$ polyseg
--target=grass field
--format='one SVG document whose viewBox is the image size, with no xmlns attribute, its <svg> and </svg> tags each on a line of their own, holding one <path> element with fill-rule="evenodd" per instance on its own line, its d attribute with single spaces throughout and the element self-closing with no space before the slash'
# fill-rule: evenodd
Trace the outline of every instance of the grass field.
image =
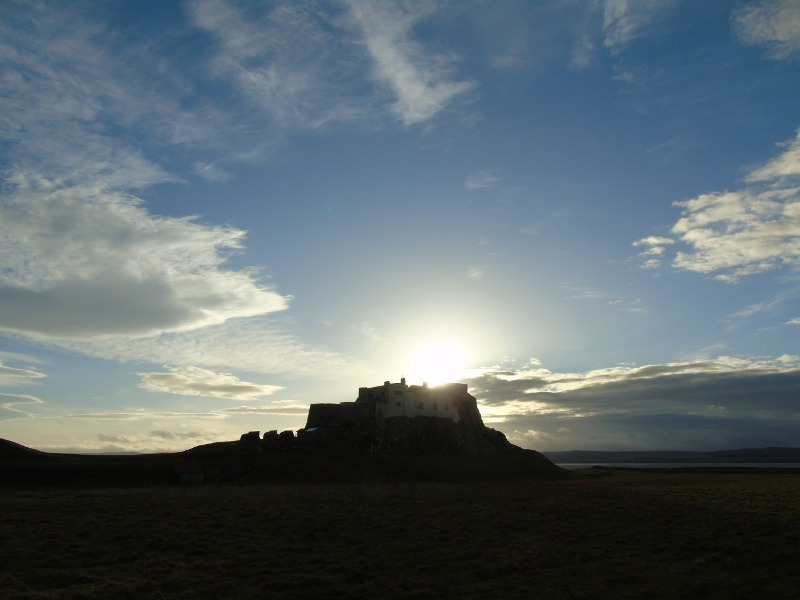
<svg viewBox="0 0 800 600">
<path fill-rule="evenodd" d="M 147 487 L 0 487 L 0 596 L 7 598 L 696 598 L 799 598 L 800 584 L 800 474 L 692 474 L 615 471 L 608 477 L 594 477 L 590 471 L 566 481 L 535 481 L 295 485 L 281 484 L 156 485 Z"/>
</svg>

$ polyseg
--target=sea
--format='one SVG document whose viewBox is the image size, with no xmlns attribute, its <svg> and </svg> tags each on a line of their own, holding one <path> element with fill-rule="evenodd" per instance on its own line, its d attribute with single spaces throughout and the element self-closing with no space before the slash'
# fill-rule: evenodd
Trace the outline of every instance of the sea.
<svg viewBox="0 0 800 600">
<path fill-rule="evenodd" d="M 800 471 L 800 463 L 723 463 L 634 463 L 554 463 L 559 467 L 570 470 L 576 470 L 587 469 L 597 466 L 609 468 L 650 469 L 666 469 L 699 468 L 720 469 L 735 468 L 740 469 L 744 468 L 757 469 L 794 469 Z"/>
</svg>

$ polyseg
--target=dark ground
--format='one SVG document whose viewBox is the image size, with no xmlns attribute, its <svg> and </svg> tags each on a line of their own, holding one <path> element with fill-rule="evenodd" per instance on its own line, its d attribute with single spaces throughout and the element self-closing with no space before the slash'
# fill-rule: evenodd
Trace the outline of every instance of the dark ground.
<svg viewBox="0 0 800 600">
<path fill-rule="evenodd" d="M 800 474 L 694 474 L 591 470 L 567 480 L 521 480 L 326 484 L 229 481 L 217 484 L 178 485 L 174 483 L 81 485 L 0 484 L 0 598 L 25 598 L 632 598 L 798 598 L 800 575 Z"/>
</svg>

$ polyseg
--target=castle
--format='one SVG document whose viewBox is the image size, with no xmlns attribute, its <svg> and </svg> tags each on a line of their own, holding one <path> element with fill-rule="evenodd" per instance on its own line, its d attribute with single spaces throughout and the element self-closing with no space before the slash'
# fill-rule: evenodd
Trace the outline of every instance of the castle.
<svg viewBox="0 0 800 600">
<path fill-rule="evenodd" d="M 370 452 L 429 453 L 476 452 L 487 450 L 507 449 L 512 447 L 501 432 L 485 427 L 478 408 L 476 398 L 469 393 L 467 384 L 451 383 L 434 386 L 423 385 L 409 385 L 403 377 L 398 384 L 386 380 L 382 386 L 359 388 L 358 398 L 354 402 L 312 404 L 309 408 L 307 423 L 302 435 L 315 437 L 319 433 L 329 440 L 336 440 Z"/>
<path fill-rule="evenodd" d="M 400 417 L 415 419 L 419 417 L 429 417 L 458 423 L 464 419 L 469 420 L 480 419 L 476 398 L 469 394 L 466 384 L 452 383 L 429 387 L 427 383 L 420 385 L 407 385 L 404 377 L 398 384 L 386 380 L 382 386 L 359 388 L 358 398 L 352 402 L 310 404 L 306 429 L 344 427 L 358 423 L 370 422 L 380 430 L 384 429 L 388 420 Z"/>
</svg>

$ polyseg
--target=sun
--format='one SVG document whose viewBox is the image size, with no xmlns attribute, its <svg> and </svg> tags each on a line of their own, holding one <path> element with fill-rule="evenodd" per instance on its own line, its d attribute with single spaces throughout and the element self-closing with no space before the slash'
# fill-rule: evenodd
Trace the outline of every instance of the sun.
<svg viewBox="0 0 800 600">
<path fill-rule="evenodd" d="M 426 382 L 432 385 L 456 381 L 466 376 L 469 357 L 463 347 L 453 342 L 444 340 L 436 340 L 419 344 L 415 347 L 407 364 L 407 370 L 405 374 L 410 383 L 417 383 Z"/>
</svg>

